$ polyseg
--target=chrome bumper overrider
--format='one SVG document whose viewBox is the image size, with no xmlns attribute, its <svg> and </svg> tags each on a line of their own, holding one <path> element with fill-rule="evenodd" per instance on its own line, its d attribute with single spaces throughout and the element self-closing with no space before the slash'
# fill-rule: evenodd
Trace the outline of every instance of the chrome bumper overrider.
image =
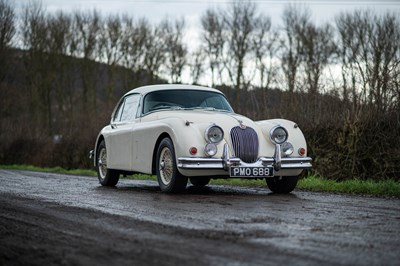
<svg viewBox="0 0 400 266">
<path fill-rule="evenodd" d="M 275 147 L 275 153 L 273 157 L 262 157 L 258 159 L 255 163 L 247 163 L 243 162 L 240 158 L 231 158 L 229 154 L 229 150 L 227 144 L 224 144 L 223 158 L 200 158 L 182 157 L 178 158 L 178 168 L 191 170 L 189 169 L 221 169 L 228 170 L 232 166 L 255 167 L 273 166 L 276 171 L 287 169 L 293 169 L 297 170 L 302 169 L 308 169 L 312 168 L 311 159 L 310 157 L 281 157 L 281 147 L 277 144 Z"/>
</svg>

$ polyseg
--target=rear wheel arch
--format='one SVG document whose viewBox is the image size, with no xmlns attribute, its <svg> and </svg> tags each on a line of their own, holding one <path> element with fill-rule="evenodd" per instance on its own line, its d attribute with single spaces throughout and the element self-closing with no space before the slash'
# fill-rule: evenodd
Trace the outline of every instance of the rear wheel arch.
<svg viewBox="0 0 400 266">
<path fill-rule="evenodd" d="M 108 162 L 108 155 L 106 145 L 104 140 L 105 139 L 101 140 L 98 146 L 98 152 L 96 152 L 96 168 L 99 181 L 101 185 L 106 186 L 114 186 L 118 183 L 120 174 L 117 170 L 109 169 L 107 164 Z"/>
<path fill-rule="evenodd" d="M 105 139 L 103 135 L 99 135 L 95 144 L 95 147 L 93 155 L 94 162 L 94 166 L 96 169 L 97 165 L 97 159 L 99 150 L 99 146 L 102 142 L 103 140 L 105 143 Z"/>
<path fill-rule="evenodd" d="M 103 135 L 100 135 L 98 138 L 96 145 L 96 152 L 98 152 L 98 148 L 101 142 L 104 141 L 105 141 L 105 139 Z"/>
</svg>

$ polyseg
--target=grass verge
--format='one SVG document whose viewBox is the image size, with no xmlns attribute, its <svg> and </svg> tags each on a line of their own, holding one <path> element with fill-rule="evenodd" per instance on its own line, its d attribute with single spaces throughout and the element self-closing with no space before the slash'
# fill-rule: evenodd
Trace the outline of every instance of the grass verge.
<svg viewBox="0 0 400 266">
<path fill-rule="evenodd" d="M 73 169 L 69 170 L 59 167 L 40 167 L 29 165 L 0 165 L 0 169 L 18 170 L 31 171 L 45 172 L 49 173 L 68 174 L 74 175 L 93 176 L 97 176 L 96 172 L 94 170 L 84 169 Z"/>
<path fill-rule="evenodd" d="M 384 180 L 380 181 L 370 180 L 360 180 L 356 179 L 337 182 L 339 181 L 329 180 L 313 175 L 306 177 L 298 181 L 297 189 L 318 192 L 323 192 L 342 193 L 356 195 L 368 195 L 380 197 L 385 197 L 400 198 L 400 182 L 393 180 Z M 45 168 L 28 165 L 0 165 L 0 169 L 23 170 L 75 175 L 94 176 L 98 176 L 94 170 L 82 169 L 77 169 L 69 170 L 59 167 Z M 211 180 L 211 184 L 218 185 L 226 185 L 250 187 L 265 187 L 266 185 L 264 180 L 225 179 L 224 179 L 219 179 L 215 180 Z M 155 176 L 143 174 L 137 174 L 126 178 L 138 180 L 156 180 Z"/>
<path fill-rule="evenodd" d="M 302 179 L 298 182 L 297 188 L 306 190 L 311 191 L 319 191 L 339 193 L 354 194 L 359 194 L 376 196 L 383 197 L 393 197 L 400 198 L 400 182 L 393 180 L 382 180 L 378 181 L 374 180 L 361 180 L 357 179 L 342 181 L 329 180 L 316 176 L 309 176 Z"/>
</svg>

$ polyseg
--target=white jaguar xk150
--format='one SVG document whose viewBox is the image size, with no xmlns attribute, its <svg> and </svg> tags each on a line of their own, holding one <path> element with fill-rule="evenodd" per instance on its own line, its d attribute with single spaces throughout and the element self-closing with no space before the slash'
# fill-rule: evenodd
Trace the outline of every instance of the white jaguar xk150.
<svg viewBox="0 0 400 266">
<path fill-rule="evenodd" d="M 235 113 L 223 93 L 215 89 L 188 85 L 154 85 L 137 88 L 125 94 L 118 103 L 112 115 L 110 124 L 102 129 L 97 138 L 92 154 L 100 183 L 105 186 L 113 186 L 117 184 L 120 174 L 144 173 L 157 175 L 159 186 L 163 192 L 179 192 L 186 188 L 188 180 L 195 186 L 204 186 L 213 178 L 240 178 L 265 179 L 270 190 L 276 193 L 289 193 L 295 188 L 299 176 L 303 170 L 311 168 L 311 158 L 307 157 L 307 148 L 304 136 L 296 123 L 282 119 L 255 121 Z"/>
</svg>

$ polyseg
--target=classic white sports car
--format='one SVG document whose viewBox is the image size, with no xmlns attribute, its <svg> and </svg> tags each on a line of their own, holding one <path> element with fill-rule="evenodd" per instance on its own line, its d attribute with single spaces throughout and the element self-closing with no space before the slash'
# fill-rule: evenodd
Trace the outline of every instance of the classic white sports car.
<svg viewBox="0 0 400 266">
<path fill-rule="evenodd" d="M 307 148 L 305 139 L 297 124 L 288 120 L 278 119 L 255 121 L 235 113 L 223 93 L 215 89 L 189 85 L 154 85 L 137 88 L 125 94 L 118 103 L 113 112 L 110 124 L 102 129 L 97 138 L 92 154 L 100 183 L 105 186 L 113 186 L 117 184 L 120 174 L 144 173 L 157 175 L 159 186 L 163 192 L 180 192 L 186 188 L 188 180 L 195 186 L 206 186 L 212 178 L 240 178 L 265 179 L 270 190 L 276 193 L 290 193 L 295 187 L 299 176 L 303 170 L 311 168 L 311 158 L 307 157 Z"/>
</svg>

